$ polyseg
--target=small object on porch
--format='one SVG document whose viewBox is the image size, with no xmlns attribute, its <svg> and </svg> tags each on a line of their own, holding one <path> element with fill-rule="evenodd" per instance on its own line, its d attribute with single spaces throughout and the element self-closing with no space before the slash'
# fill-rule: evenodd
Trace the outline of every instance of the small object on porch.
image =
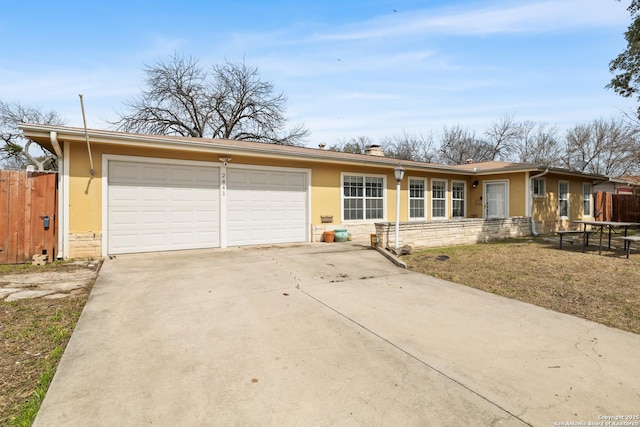
<svg viewBox="0 0 640 427">
<path fill-rule="evenodd" d="M 333 221 L 333 215 L 321 215 L 321 222 L 324 223 L 332 223 Z"/>
<path fill-rule="evenodd" d="M 370 236 L 370 243 L 372 248 L 375 248 L 379 243 L 379 241 L 377 237 L 377 234 L 373 233 L 371 233 Z"/>
<path fill-rule="evenodd" d="M 335 239 L 335 231 L 324 231 L 323 234 L 323 238 L 325 242 L 329 243 L 333 243 Z"/>
<path fill-rule="evenodd" d="M 336 229 L 335 232 L 335 242 L 344 242 L 348 241 L 349 237 L 349 232 L 345 229 Z"/>
</svg>

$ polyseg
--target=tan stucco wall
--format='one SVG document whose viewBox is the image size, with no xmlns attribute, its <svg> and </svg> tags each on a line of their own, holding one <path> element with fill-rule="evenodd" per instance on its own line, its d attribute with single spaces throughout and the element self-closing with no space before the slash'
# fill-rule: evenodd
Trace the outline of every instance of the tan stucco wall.
<svg viewBox="0 0 640 427">
<path fill-rule="evenodd" d="M 509 216 L 527 216 L 526 207 L 526 199 L 527 179 L 524 171 L 519 173 L 484 175 L 467 178 L 467 205 L 468 217 L 484 218 L 484 184 L 487 182 L 500 181 L 507 181 L 509 188 Z M 472 182 L 478 180 L 478 186 L 473 189 Z"/>
<path fill-rule="evenodd" d="M 582 178 L 565 175 L 550 174 L 545 176 L 546 198 L 538 197 L 534 198 L 533 207 L 533 216 L 534 220 L 539 226 L 539 232 L 548 233 L 558 229 L 566 229 L 579 227 L 571 222 L 577 220 L 584 218 L 582 202 L 582 187 L 584 183 L 591 183 L 587 180 Z M 569 183 L 569 217 L 565 219 L 559 218 L 559 200 L 558 198 L 560 181 L 565 181 Z"/>
<path fill-rule="evenodd" d="M 95 175 L 91 177 L 89 159 L 86 145 L 74 142 L 65 153 L 70 164 L 69 177 L 69 230 L 71 237 L 70 247 L 74 245 L 83 256 L 100 255 L 101 234 L 103 230 L 102 217 L 102 158 L 103 154 L 202 161 L 219 163 L 219 157 L 225 153 L 191 152 L 176 150 L 120 146 L 108 146 L 95 143 L 91 145 Z M 396 184 L 392 167 L 361 165 L 320 163 L 304 160 L 287 160 L 239 155 L 233 155 L 229 167 L 241 164 L 306 169 L 311 171 L 311 207 L 310 211 L 312 240 L 318 240 L 323 230 L 337 228 L 351 224 L 352 229 L 358 229 L 362 239 L 368 239 L 369 228 L 374 232 L 372 223 L 352 222 L 342 223 L 341 200 L 341 181 L 342 173 L 385 175 L 386 187 L 386 221 L 392 222 L 396 221 Z M 447 212 L 451 217 L 452 208 L 451 193 L 452 181 L 466 181 L 466 217 L 483 217 L 483 200 L 484 182 L 504 180 L 509 182 L 509 216 L 527 216 L 526 186 L 528 182 L 526 173 L 499 174 L 488 176 L 470 176 L 442 173 L 429 173 L 407 169 L 401 185 L 400 221 L 408 221 L 408 193 L 409 177 L 426 179 L 426 220 L 431 220 L 431 179 L 443 179 L 447 181 Z M 557 220 L 557 199 L 558 177 L 550 174 L 546 178 L 548 197 L 534 202 L 534 213 L 540 221 Z M 582 182 L 571 177 L 561 178 L 570 181 L 571 200 L 570 207 L 572 220 L 580 217 L 582 206 L 581 202 Z M 321 216 L 333 216 L 333 222 L 329 224 L 322 223 Z M 472 188 L 472 182 L 478 180 L 477 188 Z"/>
</svg>

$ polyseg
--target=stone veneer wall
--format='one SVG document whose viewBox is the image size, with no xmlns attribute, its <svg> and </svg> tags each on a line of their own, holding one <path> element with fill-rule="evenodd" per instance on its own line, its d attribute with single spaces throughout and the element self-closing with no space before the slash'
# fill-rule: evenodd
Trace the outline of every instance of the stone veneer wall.
<svg viewBox="0 0 640 427">
<path fill-rule="evenodd" d="M 415 248 L 428 247 L 437 247 L 469 244 L 531 235 L 531 228 L 530 219 L 526 217 L 514 217 L 505 219 L 464 219 L 443 221 L 421 222 L 400 222 L 399 245 L 409 245 Z M 361 223 L 357 224 L 320 224 L 312 226 L 312 242 L 323 242 L 322 233 L 327 230 L 346 229 L 351 236 L 352 241 L 369 245 L 371 234 L 377 234 L 378 244 L 384 247 L 395 245 L 395 223 Z M 99 258 L 101 255 L 102 233 L 72 233 L 69 238 L 69 258 Z"/>
<path fill-rule="evenodd" d="M 351 240 L 360 243 L 368 245 L 370 244 L 370 235 L 376 232 L 375 223 L 343 224 L 335 224 L 318 224 L 312 226 L 312 235 L 311 242 L 322 242 L 323 240 L 322 232 L 339 229 L 346 229 L 351 236 Z"/>
<path fill-rule="evenodd" d="M 71 233 L 69 237 L 69 258 L 97 258 L 101 257 L 101 253 L 102 237 L 101 233 L 96 233 L 91 232 L 87 233 Z"/>
<path fill-rule="evenodd" d="M 531 228 L 530 217 L 512 217 L 504 219 L 485 219 L 475 218 L 443 221 L 421 222 L 401 222 L 399 228 L 399 246 L 409 245 L 414 248 L 442 247 L 446 246 L 463 245 L 531 235 Z M 395 223 L 375 223 L 378 245 L 385 247 L 395 247 Z"/>
</svg>

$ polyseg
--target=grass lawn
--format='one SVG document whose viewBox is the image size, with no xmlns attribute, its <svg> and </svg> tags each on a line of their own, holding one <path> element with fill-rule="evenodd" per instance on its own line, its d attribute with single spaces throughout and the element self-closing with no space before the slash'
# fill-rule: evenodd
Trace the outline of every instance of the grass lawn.
<svg viewBox="0 0 640 427">
<path fill-rule="evenodd" d="M 563 250 L 558 250 L 558 244 L 541 238 L 531 238 L 473 245 L 423 250 L 402 258 L 412 270 L 504 296 L 580 317 L 634 333 L 640 333 L 640 254 L 632 252 L 630 259 L 626 259 L 622 249 L 615 252 L 603 249 L 603 255 L 598 255 L 597 249 L 590 248 L 585 254 L 581 252 L 581 245 L 563 244 Z"/>
<path fill-rule="evenodd" d="M 10 302 L 0 300 L 0 426 L 30 426 L 36 415 L 74 328 L 88 298 L 90 286 L 84 292 L 61 299 L 34 298 Z M 42 267 L 27 265 L 0 265 L 0 284 L 5 274 L 45 274 L 52 271 L 72 271 L 78 268 L 64 263 L 55 263 Z"/>
</svg>

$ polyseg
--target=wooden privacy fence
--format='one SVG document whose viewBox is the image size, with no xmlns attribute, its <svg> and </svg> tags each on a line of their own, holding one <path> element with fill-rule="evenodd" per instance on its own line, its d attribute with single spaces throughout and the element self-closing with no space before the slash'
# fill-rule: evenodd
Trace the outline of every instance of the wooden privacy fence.
<svg viewBox="0 0 640 427">
<path fill-rule="evenodd" d="M 14 264 L 31 262 L 33 255 L 47 254 L 50 261 L 56 258 L 57 234 L 56 216 L 57 208 L 57 173 L 0 170 L 0 264 Z"/>
<path fill-rule="evenodd" d="M 613 221 L 630 222 L 640 222 L 640 195 L 622 194 L 614 194 L 612 197 L 612 207 L 613 213 L 612 217 Z"/>
<path fill-rule="evenodd" d="M 640 222 L 640 195 L 622 194 L 613 194 L 606 192 L 597 192 L 594 205 L 595 211 L 594 215 L 596 220 L 603 221 L 634 222 Z"/>
</svg>

